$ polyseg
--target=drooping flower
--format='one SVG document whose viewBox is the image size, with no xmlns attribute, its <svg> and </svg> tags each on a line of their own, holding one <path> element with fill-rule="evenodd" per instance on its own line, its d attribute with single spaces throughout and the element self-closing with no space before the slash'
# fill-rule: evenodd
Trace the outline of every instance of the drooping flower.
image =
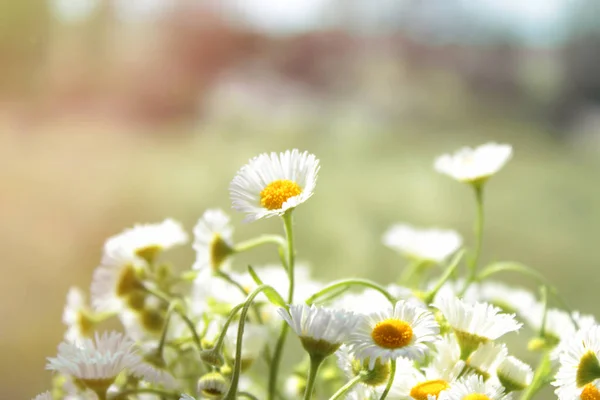
<svg viewBox="0 0 600 400">
<path fill-rule="evenodd" d="M 299 337 L 304 348 L 311 356 L 315 355 L 321 357 L 326 357 L 332 354 L 347 340 L 350 333 L 356 326 L 357 320 L 354 313 L 342 310 L 329 309 L 313 305 L 309 306 L 305 304 L 294 304 L 289 307 L 289 311 L 284 308 L 278 310 L 279 315 L 284 319 Z"/>
<path fill-rule="evenodd" d="M 401 253 L 410 258 L 438 263 L 442 262 L 453 253 L 459 249 L 462 244 L 462 237 L 456 232 L 452 230 L 430 229 L 420 229 L 404 224 L 397 224 L 390 227 L 383 236 L 383 241 L 385 245 Z"/>
<path fill-rule="evenodd" d="M 88 306 L 85 300 L 85 296 L 82 290 L 76 287 L 71 287 L 68 292 L 67 297 L 67 301 L 63 313 L 62 319 L 64 324 L 68 327 L 65 335 L 65 339 L 71 342 L 75 342 L 82 339 L 91 337 L 95 326 L 95 321 L 93 317 L 92 311 Z"/>
<path fill-rule="evenodd" d="M 508 392 L 523 390 L 531 384 L 533 377 L 533 372 L 531 366 L 512 356 L 507 356 L 498 366 L 496 372 L 498 380 L 506 390 Z"/>
<path fill-rule="evenodd" d="M 282 153 L 262 154 L 250 160 L 248 164 L 241 168 L 232 181 L 229 189 L 233 208 L 246 214 L 245 222 L 251 222 L 263 218 L 282 215 L 287 211 L 296 207 L 310 198 L 314 192 L 319 168 L 319 160 L 313 155 L 306 152 L 301 153 L 296 149 Z"/>
<path fill-rule="evenodd" d="M 142 361 L 134 346 L 134 342 L 119 333 L 113 331 L 100 335 L 96 334 L 94 339 L 85 339 L 76 343 L 62 342 L 58 348 L 58 355 L 54 358 L 48 358 L 47 369 L 55 371 L 72 376 L 97 393 L 105 393 L 108 388 L 114 381 L 119 373 L 125 369 L 132 370 L 139 366 Z"/>
<path fill-rule="evenodd" d="M 426 309 L 418 306 L 411 302 L 401 300 L 391 307 L 366 315 L 358 314 L 359 321 L 348 341 L 351 351 L 357 359 L 362 360 L 369 359 L 369 369 L 373 368 L 378 359 L 383 363 L 401 357 L 412 359 L 420 359 L 429 351 L 428 344 L 439 338 L 439 327 L 432 313 Z"/>
<path fill-rule="evenodd" d="M 516 321 L 514 314 L 503 314 L 499 308 L 483 302 L 478 302 L 470 304 L 454 296 L 438 296 L 433 305 L 440 310 L 446 319 L 447 323 L 452 327 L 456 335 L 462 351 L 461 358 L 465 360 L 480 344 L 496 339 L 509 332 L 520 330 L 522 324 Z"/>
<path fill-rule="evenodd" d="M 434 166 L 436 171 L 447 175 L 461 182 L 474 183 L 484 181 L 499 171 L 505 165 L 512 155 L 512 147 L 509 145 L 504 145 L 493 143 L 488 143 L 474 149 L 467 147 L 461 149 L 453 154 L 446 154 L 436 158 Z"/>
<path fill-rule="evenodd" d="M 228 256 L 233 252 L 233 242 L 232 238 L 233 234 L 233 227 L 231 226 L 229 216 L 219 209 L 210 209 L 205 211 L 201 218 L 198 221 L 193 231 L 194 235 L 193 247 L 196 252 L 196 260 L 192 268 L 198 270 L 208 268 L 216 270 L 227 267 Z"/>
</svg>

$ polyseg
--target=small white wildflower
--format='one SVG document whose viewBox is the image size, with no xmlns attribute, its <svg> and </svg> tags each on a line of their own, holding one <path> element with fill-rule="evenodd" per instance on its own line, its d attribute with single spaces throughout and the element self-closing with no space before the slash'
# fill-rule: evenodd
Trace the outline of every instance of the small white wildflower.
<svg viewBox="0 0 600 400">
<path fill-rule="evenodd" d="M 71 287 L 67 295 L 67 301 L 63 312 L 62 319 L 63 323 L 68 327 L 65 335 L 65 339 L 71 342 L 75 342 L 92 336 L 93 330 L 95 325 L 95 321 L 89 308 L 85 300 L 85 295 L 82 290 L 76 287 Z"/>
<path fill-rule="evenodd" d="M 499 381 L 505 388 L 507 392 L 523 390 L 531 384 L 533 377 L 533 372 L 531 366 L 512 356 L 508 356 L 498 365 L 496 373 Z"/>
<path fill-rule="evenodd" d="M 437 158 L 434 165 L 436 171 L 450 176 L 459 181 L 473 183 L 483 181 L 496 173 L 505 165 L 512 155 L 512 147 L 509 145 L 502 145 L 494 143 L 488 143 L 474 149 L 467 147 L 461 149 L 452 155 L 448 154 L 443 155 Z"/>
<path fill-rule="evenodd" d="M 198 270 L 208 268 L 215 270 L 222 268 L 227 269 L 229 264 L 229 260 L 228 256 L 233 252 L 233 227 L 231 226 L 229 216 L 219 209 L 210 209 L 205 211 L 194 228 L 194 238 L 193 247 L 196 252 L 196 260 L 192 268 Z"/>
<path fill-rule="evenodd" d="M 511 394 L 505 394 L 503 387 L 491 381 L 484 381 L 483 378 L 477 375 L 469 375 L 452 384 L 448 389 L 442 392 L 438 398 L 438 400 L 462 400 L 466 399 L 489 400 L 511 400 L 512 398 Z"/>
<path fill-rule="evenodd" d="M 459 249 L 462 244 L 462 237 L 456 232 L 452 230 L 430 229 L 420 229 L 404 224 L 397 224 L 390 227 L 383 236 L 383 241 L 385 245 L 397 251 L 410 258 L 440 263 Z"/>
</svg>

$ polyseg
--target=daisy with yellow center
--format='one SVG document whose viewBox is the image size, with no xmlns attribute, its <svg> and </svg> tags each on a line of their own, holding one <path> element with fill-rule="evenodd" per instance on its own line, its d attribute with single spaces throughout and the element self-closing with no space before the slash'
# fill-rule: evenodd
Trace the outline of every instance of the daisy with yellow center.
<svg viewBox="0 0 600 400">
<path fill-rule="evenodd" d="M 555 391 L 560 400 L 567 399 L 600 400 L 600 363 L 600 325 L 593 326 L 581 329 L 575 333 L 559 355 L 560 367 L 556 375 L 553 385 L 557 387 Z"/>
<path fill-rule="evenodd" d="M 230 184 L 230 192 L 233 208 L 246 214 L 245 222 L 249 222 L 264 218 L 281 215 L 302 203 L 312 196 L 316 183 L 319 166 L 319 162 L 314 155 L 294 149 L 281 153 L 262 154 L 250 160 L 248 164 L 241 168 Z"/>
<path fill-rule="evenodd" d="M 453 383 L 450 388 L 442 392 L 438 398 L 438 400 L 511 400 L 513 396 L 504 393 L 504 388 L 498 384 L 490 380 L 485 382 L 482 377 L 475 375 L 469 375 Z"/>
<path fill-rule="evenodd" d="M 193 247 L 196 252 L 196 260 L 192 269 L 199 270 L 209 268 L 215 271 L 222 268 L 227 269 L 229 257 L 233 251 L 233 227 L 231 226 L 229 216 L 219 209 L 210 209 L 205 211 L 201 218 L 198 221 L 193 231 L 194 235 L 194 240 Z"/>
<path fill-rule="evenodd" d="M 413 303 L 401 300 L 392 307 L 367 315 L 359 315 L 359 321 L 357 327 L 351 334 L 348 343 L 355 358 L 361 360 L 369 359 L 369 369 L 373 368 L 377 360 L 383 363 L 401 357 L 412 359 L 420 359 L 429 351 L 428 344 L 438 338 L 439 328 L 432 313 L 425 309 Z"/>
</svg>

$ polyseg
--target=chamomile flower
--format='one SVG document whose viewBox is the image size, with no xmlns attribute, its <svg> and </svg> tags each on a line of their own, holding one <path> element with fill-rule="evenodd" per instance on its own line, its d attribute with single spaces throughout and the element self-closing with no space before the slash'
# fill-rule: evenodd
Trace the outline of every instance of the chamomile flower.
<svg viewBox="0 0 600 400">
<path fill-rule="evenodd" d="M 161 223 L 136 225 L 132 228 L 127 229 L 121 233 L 108 239 L 105 244 L 104 251 L 110 253 L 118 249 L 126 254 L 139 257 L 151 263 L 155 259 L 156 255 L 162 251 L 167 250 L 177 245 L 185 244 L 188 239 L 188 235 L 182 227 L 180 223 L 171 219 L 166 219 Z"/>
<path fill-rule="evenodd" d="M 483 378 L 477 375 L 470 375 L 455 382 L 446 390 L 440 393 L 438 400 L 511 400 L 512 398 L 510 394 L 505 394 L 503 387 L 491 381 L 484 381 Z"/>
<path fill-rule="evenodd" d="M 307 200 L 312 196 L 316 183 L 319 166 L 319 160 L 313 155 L 306 152 L 301 153 L 296 149 L 282 153 L 262 154 L 250 160 L 248 164 L 241 168 L 232 181 L 229 189 L 233 208 L 246 214 L 245 222 L 251 222 L 263 218 L 282 215 L 287 211 L 296 207 Z"/>
<path fill-rule="evenodd" d="M 232 242 L 233 228 L 231 225 L 229 216 L 219 209 L 210 209 L 205 211 L 194 228 L 194 238 L 193 247 L 196 252 L 196 260 L 192 268 L 198 270 L 208 268 L 215 270 L 228 267 L 228 256 L 232 254 L 233 240 Z"/>
<path fill-rule="evenodd" d="M 83 291 L 76 287 L 71 287 L 67 295 L 67 302 L 64 309 L 62 318 L 63 322 L 68 328 L 65 334 L 65 339 L 70 342 L 75 342 L 84 338 L 91 337 L 94 329 L 95 323 L 92 312 L 87 305 Z"/>
<path fill-rule="evenodd" d="M 500 282 L 492 281 L 486 281 L 477 285 L 477 296 L 479 300 L 487 302 L 499 307 L 506 312 L 515 313 L 521 317 L 530 312 L 531 308 L 537 303 L 534 295 L 528 290 L 514 286 L 510 286 Z"/>
<path fill-rule="evenodd" d="M 489 143 L 473 149 L 468 147 L 461 149 L 452 155 L 446 154 L 439 157 L 435 160 L 434 167 L 436 171 L 447 175 L 459 181 L 470 183 L 482 182 L 499 171 L 508 161 L 512 155 L 512 147 L 509 145 L 502 145 L 494 143 Z"/>
<path fill-rule="evenodd" d="M 142 259 L 122 248 L 117 247 L 105 251 L 101 263 L 94 272 L 90 290 L 92 303 L 96 311 L 101 312 L 116 312 L 120 311 L 131 301 L 135 304 L 137 298 L 143 303 L 145 295 L 143 292 L 143 285 L 139 277 L 140 272 L 144 270 L 145 267 Z"/>
<path fill-rule="evenodd" d="M 406 371 L 406 373 L 397 374 L 398 379 L 393 381 L 397 394 L 395 398 L 399 398 L 405 400 L 434 400 L 438 398 L 441 393 L 449 388 L 461 371 L 463 366 L 460 362 L 453 367 L 447 370 L 427 369 L 424 374 L 413 366 L 413 361 L 401 358 L 397 362 L 397 369 L 401 371 Z"/>
<path fill-rule="evenodd" d="M 506 390 L 508 392 L 523 390 L 531 384 L 533 377 L 533 372 L 531 366 L 512 356 L 507 356 L 498 366 L 496 372 L 498 380 Z"/>
<path fill-rule="evenodd" d="M 474 352 L 470 354 L 466 361 L 466 366 L 470 368 L 472 372 L 483 377 L 484 381 L 496 375 L 497 366 L 508 356 L 508 351 L 505 345 L 490 341 L 479 345 L 479 346 Z"/>
<path fill-rule="evenodd" d="M 456 232 L 452 230 L 430 229 L 420 229 L 404 224 L 397 224 L 390 227 L 383 236 L 383 241 L 385 245 L 397 251 L 410 258 L 438 263 L 442 262 L 453 253 L 459 249 L 462 244 L 462 237 Z"/>
<path fill-rule="evenodd" d="M 588 399 L 600 399 L 600 363 L 599 359 L 600 355 L 600 326 L 596 325 L 595 326 L 579 330 L 573 336 L 568 342 L 568 345 L 559 357 L 560 367 L 552 384 L 557 387 L 555 391 L 560 400 L 571 400 L 575 398 Z"/>
<path fill-rule="evenodd" d="M 126 369 L 130 370 L 138 367 L 141 362 L 141 358 L 134 348 L 134 343 L 120 333 L 111 332 L 100 335 L 96 334 L 94 340 L 86 339 L 77 343 L 70 343 L 64 342 L 59 345 L 57 358 L 48 358 L 47 369 L 70 375 L 82 382 L 88 387 L 98 393 L 105 393 L 120 372 Z"/>
<path fill-rule="evenodd" d="M 52 394 L 48 391 L 45 392 L 40 394 L 36 396 L 33 400 L 53 400 L 53 398 Z"/>
<path fill-rule="evenodd" d="M 350 336 L 348 343 L 355 358 L 362 360 L 369 359 L 369 368 L 372 369 L 378 359 L 383 363 L 399 357 L 404 357 L 412 359 L 420 359 L 429 351 L 428 344 L 438 338 L 439 328 L 432 313 L 425 309 L 407 301 L 401 300 L 391 307 L 366 315 L 358 315 L 359 322 Z"/>
<path fill-rule="evenodd" d="M 284 319 L 299 337 L 304 348 L 312 357 L 314 355 L 322 357 L 326 357 L 334 353 L 347 339 L 351 331 L 355 328 L 357 321 L 354 313 L 346 311 L 322 308 L 314 305 L 310 306 L 303 304 L 297 304 L 289 306 L 289 311 L 283 308 L 278 309 L 279 315 Z"/>
<path fill-rule="evenodd" d="M 197 390 L 199 394 L 206 398 L 217 399 L 221 399 L 226 393 L 228 389 L 229 385 L 227 379 L 223 375 L 218 372 L 211 372 L 202 376 L 199 380 L 197 386 Z"/>
<path fill-rule="evenodd" d="M 455 333 L 461 348 L 461 358 L 466 359 L 480 344 L 496 339 L 509 332 L 517 331 L 521 328 L 522 324 L 516 321 L 514 314 L 503 314 L 499 308 L 483 302 L 478 302 L 471 304 L 465 302 L 454 296 L 444 296 L 435 298 L 434 306 L 440 310 Z"/>
</svg>

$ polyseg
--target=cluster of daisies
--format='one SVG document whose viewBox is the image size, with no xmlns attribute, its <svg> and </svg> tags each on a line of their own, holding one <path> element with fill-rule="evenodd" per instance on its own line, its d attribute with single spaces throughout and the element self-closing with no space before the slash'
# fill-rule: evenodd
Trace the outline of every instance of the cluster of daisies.
<svg viewBox="0 0 600 400">
<path fill-rule="evenodd" d="M 320 162 L 314 155 L 296 150 L 258 155 L 239 171 L 229 186 L 233 208 L 245 214 L 248 222 L 270 217 L 281 217 L 284 235 L 268 234 L 236 242 L 230 218 L 222 209 L 208 209 L 194 226 L 192 244 L 197 259 L 190 269 L 178 270 L 165 260 L 165 252 L 190 241 L 181 224 L 170 219 L 157 224 L 139 225 L 107 239 L 90 287 L 90 298 L 79 288 L 70 289 L 62 318 L 67 331 L 55 357 L 48 358 L 47 369 L 54 371 L 51 390 L 36 396 L 35 400 L 66 399 L 258 399 L 262 400 L 311 399 L 494 400 L 531 399 L 552 385 L 559 400 L 600 400 L 600 327 L 594 317 L 551 305 L 564 304 L 554 288 L 528 267 L 513 263 L 479 264 L 483 231 L 483 192 L 489 178 L 501 169 L 512 156 L 512 147 L 492 143 L 473 149 L 468 148 L 437 158 L 434 169 L 474 188 L 477 209 L 477 219 L 473 249 L 465 249 L 461 235 L 451 230 L 421 229 L 405 224 L 392 225 L 383 236 L 383 244 L 400 254 L 407 261 L 400 273 L 384 283 L 356 278 L 324 283 L 311 277 L 311 268 L 295 259 L 293 211 L 314 194 Z M 273 247 L 276 264 L 235 269 L 233 261 L 261 246 Z M 501 271 L 511 271 L 538 278 L 540 295 L 490 279 Z M 523 330 L 529 339 L 527 359 L 537 359 L 535 370 L 511 353 L 505 341 L 506 336 Z M 285 343 L 298 345 L 295 354 Z M 298 338 L 286 342 L 290 334 Z"/>
</svg>

